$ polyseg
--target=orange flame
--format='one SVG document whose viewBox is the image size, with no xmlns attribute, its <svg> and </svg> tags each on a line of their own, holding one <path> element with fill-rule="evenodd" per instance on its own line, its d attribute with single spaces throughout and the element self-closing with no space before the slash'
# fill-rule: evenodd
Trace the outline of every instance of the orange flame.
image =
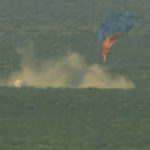
<svg viewBox="0 0 150 150">
<path fill-rule="evenodd" d="M 103 43 L 102 45 L 103 51 L 103 62 L 106 62 L 107 56 L 108 53 L 110 48 L 118 39 L 123 33 L 124 32 L 117 32 L 119 33 L 114 33 L 109 36 L 108 37 Z"/>
</svg>

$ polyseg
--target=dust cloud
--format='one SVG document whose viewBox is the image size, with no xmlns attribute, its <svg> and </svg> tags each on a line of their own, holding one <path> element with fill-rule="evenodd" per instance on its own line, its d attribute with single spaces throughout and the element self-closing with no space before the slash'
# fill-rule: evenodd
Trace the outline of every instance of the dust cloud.
<svg viewBox="0 0 150 150">
<path fill-rule="evenodd" d="M 25 83 L 23 84 L 30 87 L 41 88 L 45 88 L 49 87 L 60 88 L 60 87 L 65 88 L 106 88 L 106 89 L 117 88 L 125 89 L 134 88 L 134 84 L 129 80 L 125 77 L 120 75 L 113 75 L 106 70 L 107 69 L 98 64 L 94 64 L 90 65 L 86 63 L 85 59 L 78 53 L 71 52 L 66 54 L 65 56 L 55 58 L 41 62 L 36 61 L 36 60 L 33 56 L 33 52 L 32 47 L 27 48 L 29 49 L 20 49 L 16 51 L 22 56 L 21 66 L 22 70 L 20 71 L 13 72 L 8 81 L 6 84 L 8 86 L 15 86 L 16 81 L 23 81 L 19 83 Z"/>
</svg>

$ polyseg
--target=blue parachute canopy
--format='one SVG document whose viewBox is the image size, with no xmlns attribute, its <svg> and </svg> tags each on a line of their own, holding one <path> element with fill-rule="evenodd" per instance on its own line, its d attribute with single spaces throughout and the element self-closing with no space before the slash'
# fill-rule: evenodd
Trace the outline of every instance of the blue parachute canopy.
<svg viewBox="0 0 150 150">
<path fill-rule="evenodd" d="M 123 13 L 112 13 L 108 15 L 102 24 L 97 34 L 97 37 L 100 44 L 102 44 L 103 41 L 107 39 L 106 38 L 110 35 L 114 33 L 121 32 L 128 32 L 133 26 L 136 20 L 136 18 L 134 16 L 127 12 Z"/>
</svg>

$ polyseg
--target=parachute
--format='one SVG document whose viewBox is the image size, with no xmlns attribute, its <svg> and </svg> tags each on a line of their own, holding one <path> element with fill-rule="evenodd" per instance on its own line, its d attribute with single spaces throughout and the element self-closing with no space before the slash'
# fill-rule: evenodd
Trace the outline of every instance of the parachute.
<svg viewBox="0 0 150 150">
<path fill-rule="evenodd" d="M 108 15 L 102 24 L 99 30 L 98 31 L 97 35 L 98 41 L 103 50 L 103 62 L 105 62 L 107 58 L 107 55 L 111 46 L 117 41 L 119 37 L 120 37 L 125 34 L 124 33 L 129 31 L 133 26 L 136 20 L 136 18 L 134 16 L 127 12 L 123 13 L 112 13 Z"/>
</svg>

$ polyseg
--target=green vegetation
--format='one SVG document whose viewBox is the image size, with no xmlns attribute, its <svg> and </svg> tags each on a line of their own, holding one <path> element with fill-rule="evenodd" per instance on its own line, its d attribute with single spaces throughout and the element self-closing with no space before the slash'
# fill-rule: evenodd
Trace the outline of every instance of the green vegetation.
<svg viewBox="0 0 150 150">
<path fill-rule="evenodd" d="M 43 0 L 38 2 L 37 0 L 0 0 L 0 76 L 5 77 L 10 75 L 13 71 L 22 69 L 20 67 L 21 56 L 16 51 L 17 48 L 24 47 L 32 43 L 34 50 L 34 57 L 42 61 L 57 56 L 62 56 L 68 51 L 78 52 L 83 55 L 88 63 L 99 63 L 105 66 L 109 69 L 111 73 L 117 73 L 129 77 L 135 84 L 136 88 L 131 90 L 114 90 L 86 89 L 54 89 L 50 88 L 46 89 L 20 88 L 22 89 L 0 87 L 0 149 L 5 150 L 85 150 L 150 150 L 150 125 L 150 107 L 149 109 L 150 101 L 150 65 L 150 52 L 149 31 L 150 1 L 146 0 L 139 1 L 135 0 Z M 137 22 L 132 30 L 118 41 L 112 48 L 108 60 L 106 64 L 102 64 L 101 53 L 96 37 L 96 33 L 102 21 L 108 13 L 113 12 L 128 11 L 138 18 Z"/>
<path fill-rule="evenodd" d="M 12 88 L 0 88 L 0 94 L 1 98 L 0 103 L 0 134 L 0 141 L 1 149 L 7 149 L 9 150 L 14 149 L 18 150 L 20 149 L 43 150 L 54 149 L 63 150 L 67 149 L 76 150 L 84 149 L 93 150 L 91 149 L 99 150 L 103 149 L 120 150 L 120 149 L 125 150 L 131 149 L 132 150 L 148 150 L 150 147 L 149 142 L 150 136 L 149 132 L 150 128 L 149 124 L 150 120 L 149 97 L 147 97 L 148 91 L 134 90 L 109 90 L 87 89 L 82 90 L 64 89 L 53 89 L 49 88 L 44 90 L 27 88 L 20 89 Z"/>
</svg>

